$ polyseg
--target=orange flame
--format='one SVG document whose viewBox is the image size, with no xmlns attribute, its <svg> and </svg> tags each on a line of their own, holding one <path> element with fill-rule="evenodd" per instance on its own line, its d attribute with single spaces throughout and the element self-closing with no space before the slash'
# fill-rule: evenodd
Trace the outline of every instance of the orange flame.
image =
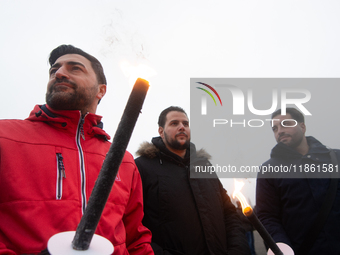
<svg viewBox="0 0 340 255">
<path fill-rule="evenodd" d="M 239 181 L 235 179 L 234 180 L 235 189 L 232 195 L 232 196 L 235 200 L 235 196 L 240 202 L 242 207 L 243 214 L 244 214 L 247 216 L 251 215 L 253 211 L 251 207 L 248 203 L 246 199 L 242 193 L 241 192 L 242 187 L 244 186 L 244 182 L 243 181 Z"/>
<path fill-rule="evenodd" d="M 137 78 L 141 77 L 144 79 L 148 79 L 153 76 L 156 75 L 156 71 L 151 67 L 145 64 L 131 65 L 128 61 L 124 61 L 122 62 L 121 62 L 120 66 L 125 76 L 128 77 L 130 86 L 131 85 L 132 87 Z"/>
</svg>

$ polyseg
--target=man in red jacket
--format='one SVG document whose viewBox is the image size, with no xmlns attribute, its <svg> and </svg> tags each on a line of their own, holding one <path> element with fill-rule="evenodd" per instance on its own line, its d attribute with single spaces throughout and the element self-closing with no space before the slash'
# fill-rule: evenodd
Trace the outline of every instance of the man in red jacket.
<svg viewBox="0 0 340 255">
<path fill-rule="evenodd" d="M 58 232 L 75 231 L 84 211 L 107 152 L 110 146 L 109 137 L 102 129 L 101 116 L 95 115 L 98 104 L 106 92 L 106 79 L 101 64 L 97 59 L 83 51 L 70 45 L 61 45 L 51 52 L 49 61 L 51 66 L 46 96 L 46 105 L 36 105 L 26 120 L 0 120 L 0 254 L 37 254 L 46 249 L 49 238 Z M 117 177 L 95 233 L 109 239 L 114 246 L 114 254 L 152 254 L 150 231 L 142 225 L 143 207 L 141 179 L 131 154 L 126 152 L 121 164 Z"/>
</svg>

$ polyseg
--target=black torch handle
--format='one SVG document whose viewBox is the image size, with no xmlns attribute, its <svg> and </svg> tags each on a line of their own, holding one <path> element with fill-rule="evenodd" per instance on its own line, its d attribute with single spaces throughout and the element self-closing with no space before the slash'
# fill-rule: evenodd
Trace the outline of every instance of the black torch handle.
<svg viewBox="0 0 340 255">
<path fill-rule="evenodd" d="M 133 88 L 127 103 L 112 143 L 103 163 L 102 167 L 95 184 L 90 197 L 85 211 L 77 228 L 72 244 L 73 249 L 78 250 L 87 250 L 89 247 L 110 193 L 119 169 L 136 122 L 142 107 L 149 85 L 147 81 L 140 78 L 138 78 Z"/>
<path fill-rule="evenodd" d="M 283 255 L 282 251 L 279 248 L 271 236 L 264 227 L 262 223 L 259 220 L 254 212 L 251 215 L 247 216 L 249 220 L 250 220 L 254 227 L 258 232 L 261 236 L 264 241 L 267 245 L 273 252 L 276 255 Z"/>
</svg>

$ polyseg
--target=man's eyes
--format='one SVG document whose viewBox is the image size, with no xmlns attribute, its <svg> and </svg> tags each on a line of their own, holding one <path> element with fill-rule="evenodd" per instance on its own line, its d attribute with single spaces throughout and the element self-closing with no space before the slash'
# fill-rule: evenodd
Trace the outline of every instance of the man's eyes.
<svg viewBox="0 0 340 255">
<path fill-rule="evenodd" d="M 53 74 L 57 71 L 57 68 L 53 68 L 52 70 L 51 68 L 49 72 L 51 76 Z"/>
<path fill-rule="evenodd" d="M 283 124 L 286 126 L 290 127 L 294 127 L 296 124 L 296 123 L 291 121 L 287 121 Z"/>
<path fill-rule="evenodd" d="M 83 71 L 83 68 L 80 66 L 78 66 L 74 65 L 76 66 L 71 66 L 69 70 L 74 71 L 79 71 L 77 70 L 82 71 Z M 59 68 L 60 67 L 56 68 L 58 67 L 50 69 L 49 73 L 51 74 L 49 75 L 52 75 L 56 73 Z"/>
<path fill-rule="evenodd" d="M 82 68 L 78 66 L 74 66 L 73 65 L 72 70 L 82 70 Z"/>
<path fill-rule="evenodd" d="M 179 122 L 171 122 L 171 124 L 169 125 L 175 126 L 179 125 Z M 189 123 L 185 122 L 184 121 L 183 126 L 187 126 L 185 127 L 189 126 Z"/>
</svg>

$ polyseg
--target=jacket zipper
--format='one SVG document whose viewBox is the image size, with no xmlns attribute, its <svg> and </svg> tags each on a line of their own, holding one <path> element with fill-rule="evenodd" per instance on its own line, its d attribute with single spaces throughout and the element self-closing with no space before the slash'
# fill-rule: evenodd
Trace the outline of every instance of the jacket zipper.
<svg viewBox="0 0 340 255">
<path fill-rule="evenodd" d="M 66 178 L 65 167 L 64 168 L 63 158 L 61 153 L 56 153 L 57 163 L 57 185 L 56 198 L 57 200 L 61 200 L 62 196 L 63 186 L 63 179 Z"/>
<path fill-rule="evenodd" d="M 86 184 L 85 166 L 84 163 L 84 156 L 83 151 L 81 145 L 81 137 L 84 141 L 85 139 L 84 131 L 83 127 L 84 121 L 85 116 L 80 118 L 77 131 L 76 138 L 76 143 L 78 148 L 79 154 L 80 169 L 81 183 L 81 190 L 82 210 L 82 214 L 84 214 L 87 203 L 86 194 L 86 188 L 85 190 Z"/>
</svg>

